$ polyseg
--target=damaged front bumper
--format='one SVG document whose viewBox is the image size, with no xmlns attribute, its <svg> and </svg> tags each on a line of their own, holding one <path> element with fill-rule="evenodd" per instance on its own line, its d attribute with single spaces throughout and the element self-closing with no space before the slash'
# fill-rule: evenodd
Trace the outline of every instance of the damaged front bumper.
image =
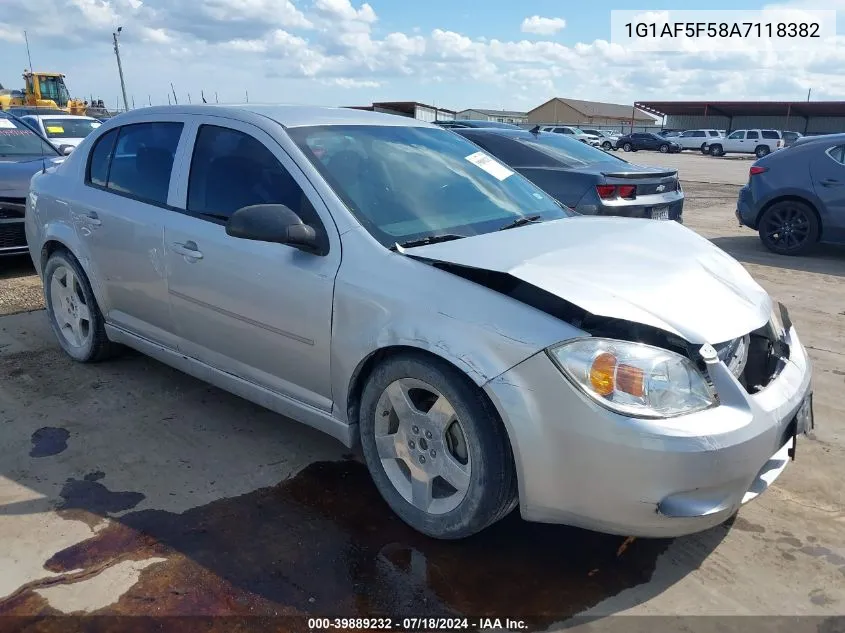
<svg viewBox="0 0 845 633">
<path fill-rule="evenodd" d="M 720 360 L 707 366 L 720 398 L 720 406 L 664 421 L 630 418 L 607 411 L 568 384 L 545 353 L 538 353 L 487 384 L 485 389 L 501 413 L 509 432 L 518 470 L 521 515 L 527 520 L 568 524 L 592 530 L 629 536 L 668 537 L 698 532 L 724 522 L 746 503 L 767 489 L 787 465 L 796 435 L 805 432 L 806 402 L 811 394 L 811 365 L 793 326 L 788 331 L 790 357 L 778 376 L 762 391 L 750 395 Z"/>
</svg>

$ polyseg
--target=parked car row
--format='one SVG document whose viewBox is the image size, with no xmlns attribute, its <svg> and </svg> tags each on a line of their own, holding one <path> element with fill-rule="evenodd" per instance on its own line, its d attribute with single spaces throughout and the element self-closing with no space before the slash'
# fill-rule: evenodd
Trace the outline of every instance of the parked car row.
<svg viewBox="0 0 845 633">
<path fill-rule="evenodd" d="M 447 130 L 411 118 L 347 109 L 255 105 L 234 107 L 196 106 L 149 107 L 116 116 L 88 135 L 62 163 L 32 177 L 26 203 L 26 235 L 32 260 L 44 285 L 48 320 L 62 350 L 79 363 L 104 360 L 120 343 L 363 449 L 364 460 L 383 499 L 404 522 L 432 538 L 460 539 L 485 529 L 518 508 L 524 518 L 630 536 L 669 537 L 697 532 L 723 523 L 767 489 L 787 466 L 797 437 L 813 431 L 811 364 L 785 307 L 775 302 L 735 259 L 677 222 L 594 216 L 639 206 L 654 210 L 683 200 L 676 173 L 642 168 L 559 133 L 466 127 Z"/>
</svg>

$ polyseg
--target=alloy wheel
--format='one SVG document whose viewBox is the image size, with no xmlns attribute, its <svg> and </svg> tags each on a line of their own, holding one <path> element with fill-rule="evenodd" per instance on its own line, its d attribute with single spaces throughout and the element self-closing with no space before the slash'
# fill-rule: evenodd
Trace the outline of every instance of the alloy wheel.
<svg viewBox="0 0 845 633">
<path fill-rule="evenodd" d="M 437 389 L 422 381 L 411 378 L 401 378 L 391 383 L 382 393 L 378 401 L 374 429 L 376 450 L 388 479 L 405 500 L 421 511 L 437 515 L 453 511 L 465 499 L 471 481 L 472 465 L 465 435 L 452 405 Z"/>
<path fill-rule="evenodd" d="M 786 250 L 794 250 L 802 246 L 808 238 L 810 233 L 810 222 L 805 209 L 792 206 L 786 206 L 775 210 L 765 217 L 765 225 L 762 229 L 762 235 L 774 246 Z"/>
<path fill-rule="evenodd" d="M 51 277 L 49 288 L 52 312 L 61 334 L 68 344 L 76 348 L 82 348 L 88 345 L 93 334 L 91 311 L 85 301 L 85 296 L 79 281 L 73 271 L 65 266 L 58 266 Z"/>
</svg>

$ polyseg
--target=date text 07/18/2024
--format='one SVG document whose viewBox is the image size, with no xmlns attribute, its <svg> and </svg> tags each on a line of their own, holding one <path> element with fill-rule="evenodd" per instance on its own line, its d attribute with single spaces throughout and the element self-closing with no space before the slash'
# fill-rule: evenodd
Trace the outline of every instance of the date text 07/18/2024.
<svg viewBox="0 0 845 633">
<path fill-rule="evenodd" d="M 431 617 L 407 617 L 401 618 L 376 617 L 372 618 L 308 618 L 308 627 L 309 631 L 332 630 L 361 630 L 407 631 L 478 630 L 503 630 L 515 631 L 528 629 L 528 625 L 524 620 L 505 618 L 471 618 L 457 617 L 453 618 Z"/>
</svg>

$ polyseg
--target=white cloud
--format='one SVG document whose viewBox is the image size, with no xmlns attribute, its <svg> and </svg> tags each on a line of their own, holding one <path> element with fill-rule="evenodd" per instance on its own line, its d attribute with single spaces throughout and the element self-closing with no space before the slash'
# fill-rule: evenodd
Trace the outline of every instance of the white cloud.
<svg viewBox="0 0 845 633">
<path fill-rule="evenodd" d="M 530 33 L 540 35 L 554 35 L 566 27 L 566 21 L 562 18 L 548 18 L 535 15 L 524 19 L 521 25 L 521 31 L 525 33 Z"/>
<path fill-rule="evenodd" d="M 844 90 L 845 36 L 823 49 L 812 49 L 801 55 L 764 50 L 720 51 L 693 49 L 680 52 L 645 52 L 631 46 L 599 40 L 564 44 L 547 37 L 565 27 L 562 18 L 529 17 L 522 26 L 536 37 L 522 39 L 468 35 L 446 20 L 429 32 L 391 23 L 392 32 L 378 28 L 379 18 L 372 6 L 360 0 L 19 0 L 0 0 L 0 39 L 11 54 L 0 56 L 0 76 L 6 88 L 17 87 L 15 80 L 26 63 L 23 29 L 28 31 L 36 66 L 64 71 L 72 94 L 102 98 L 113 104 L 120 90 L 111 49 L 111 29 L 124 24 L 121 54 L 129 92 L 144 102 L 166 103 L 171 81 L 184 93 L 219 93 L 221 101 L 242 101 L 248 89 L 251 100 L 291 102 L 291 94 L 303 102 L 343 104 L 354 89 L 357 100 L 421 100 L 459 109 L 487 102 L 510 108 L 530 108 L 556 95 L 625 103 L 640 99 L 804 98 L 810 86 L 816 98 L 838 98 Z"/>
</svg>

